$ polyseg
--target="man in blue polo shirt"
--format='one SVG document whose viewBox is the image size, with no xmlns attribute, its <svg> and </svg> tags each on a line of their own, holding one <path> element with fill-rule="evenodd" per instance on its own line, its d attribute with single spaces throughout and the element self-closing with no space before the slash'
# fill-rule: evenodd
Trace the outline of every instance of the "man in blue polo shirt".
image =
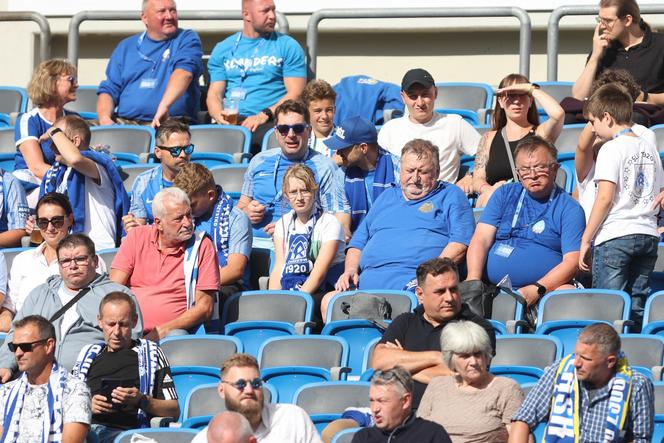
<svg viewBox="0 0 664 443">
<path fill-rule="evenodd" d="M 102 81 L 98 89 L 97 113 L 100 125 L 111 125 L 115 123 L 127 123 L 150 124 L 156 128 L 167 116 L 184 117 L 196 121 L 200 98 L 198 79 L 202 71 L 202 46 L 198 36 L 194 31 L 179 29 L 176 5 L 173 0 L 143 0 L 141 19 L 146 27 L 146 31 L 123 40 L 114 51 L 109 61 L 106 71 L 106 80 Z"/>
<path fill-rule="evenodd" d="M 493 194 L 482 214 L 470 244 L 467 257 L 468 280 L 479 280 L 485 276 L 493 284 L 498 284 L 507 274 L 513 287 L 518 289 L 530 305 L 534 305 L 545 293 L 558 289 L 573 288 L 570 284 L 578 270 L 580 243 L 585 226 L 584 212 L 578 203 L 554 182 L 559 165 L 557 161 L 557 148 L 541 137 L 534 136 L 518 144 L 514 153 L 516 169 L 521 181 L 503 186 Z"/>
<path fill-rule="evenodd" d="M 346 252 L 345 271 L 340 277 L 335 288 L 338 291 L 346 291 L 356 286 L 367 289 L 414 289 L 415 270 L 421 262 L 440 256 L 449 258 L 458 263 L 463 260 L 474 229 L 474 220 L 471 208 L 465 195 L 458 187 L 446 182 L 438 181 L 439 169 L 438 150 L 430 141 L 415 139 L 404 145 L 401 157 L 400 186 L 388 188 L 375 201 L 369 212 L 353 235 Z"/>
<path fill-rule="evenodd" d="M 210 74 L 210 83 L 207 96 L 207 104 L 210 115 L 218 124 L 229 124 L 228 113 L 224 108 L 223 98 L 233 98 L 239 102 L 239 118 L 242 125 L 252 131 L 252 153 L 256 155 L 260 150 L 264 134 L 271 128 L 275 110 L 284 100 L 298 100 L 306 84 L 306 69 L 304 53 L 299 44 L 291 37 L 274 31 L 276 20 L 274 0 L 242 0 L 243 29 L 227 38 L 215 46 L 207 66 Z"/>
<path fill-rule="evenodd" d="M 29 212 L 25 191 L 19 180 L 13 176 L 13 174 L 0 168 L 0 204 L 0 248 L 20 247 L 21 243 L 21 238 L 26 235 L 25 226 Z"/>
<path fill-rule="evenodd" d="M 134 227 L 139 225 L 152 224 L 154 220 L 152 209 L 152 203 L 155 196 L 161 189 L 171 187 L 176 176 L 182 166 L 189 163 L 194 147 L 190 141 L 190 133 L 188 125 L 177 120 L 168 119 L 159 126 L 156 133 L 156 140 L 155 155 L 161 164 L 152 169 L 143 172 L 137 176 L 132 187 L 132 193 L 129 213 L 123 217 L 124 228 L 127 232 Z"/>
<path fill-rule="evenodd" d="M 335 130 L 330 138 L 326 139 L 324 143 L 332 152 L 336 152 L 342 159 L 343 167 L 340 171 L 343 175 L 345 193 L 351 208 L 351 232 L 355 231 L 366 215 L 374 201 L 381 195 L 384 190 L 394 185 L 399 175 L 399 169 L 400 163 L 398 158 L 380 147 L 377 143 L 377 132 L 373 123 L 361 116 L 346 118 Z"/>
<path fill-rule="evenodd" d="M 253 237 L 266 237 L 274 231 L 274 222 L 291 209 L 281 192 L 284 174 L 289 167 L 297 163 L 303 163 L 313 170 L 319 189 L 319 199 L 324 210 L 335 214 L 342 224 L 348 227 L 350 221 L 348 205 L 336 164 L 329 158 L 308 147 L 310 127 L 307 123 L 309 118 L 306 106 L 300 102 L 289 100 L 278 106 L 275 112 L 276 122 L 275 130 L 280 148 L 267 150 L 253 157 L 245 174 L 241 197 L 237 206 L 248 215 L 253 227 Z"/>
</svg>

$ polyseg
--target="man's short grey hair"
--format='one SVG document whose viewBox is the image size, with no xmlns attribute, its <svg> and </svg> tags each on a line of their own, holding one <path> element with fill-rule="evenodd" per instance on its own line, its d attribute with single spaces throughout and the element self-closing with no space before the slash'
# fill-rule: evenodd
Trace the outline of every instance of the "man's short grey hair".
<svg viewBox="0 0 664 443">
<path fill-rule="evenodd" d="M 414 383 L 410 372 L 401 366 L 396 366 L 387 370 L 379 370 L 374 373 L 371 379 L 371 385 L 382 386 L 393 386 L 403 395 L 407 393 L 412 393 L 414 387 Z"/>
<path fill-rule="evenodd" d="M 578 337 L 577 342 L 587 345 L 596 345 L 605 356 L 612 355 L 616 355 L 620 352 L 621 346 L 621 340 L 619 335 L 613 327 L 604 323 L 595 323 L 585 327 L 580 333 Z"/>
<path fill-rule="evenodd" d="M 441 350 L 444 362 L 448 368 L 454 370 L 452 362 L 454 354 L 471 354 L 477 352 L 482 352 L 487 360 L 487 364 L 491 361 L 492 355 L 492 348 L 490 339 L 486 331 L 476 323 L 471 321 L 457 321 L 450 323 L 444 327 L 440 337 Z"/>
<path fill-rule="evenodd" d="M 246 417 L 238 412 L 230 411 L 225 411 L 218 414 L 210 421 L 207 433 L 208 441 L 235 442 L 242 443 L 247 443 L 253 435 L 253 431 L 250 423 Z"/>
<path fill-rule="evenodd" d="M 440 168 L 439 159 L 439 148 L 428 140 L 420 139 L 413 139 L 405 144 L 401 153 L 401 160 L 403 160 L 404 156 L 408 154 L 413 154 L 419 159 L 426 159 L 431 161 L 437 176 L 438 176 Z"/>
<path fill-rule="evenodd" d="M 153 214 L 155 218 L 164 218 L 165 214 L 165 200 L 168 200 L 176 204 L 183 203 L 190 205 L 190 200 L 187 194 L 182 189 L 175 187 L 171 187 L 160 190 L 155 196 L 152 205 Z"/>
</svg>

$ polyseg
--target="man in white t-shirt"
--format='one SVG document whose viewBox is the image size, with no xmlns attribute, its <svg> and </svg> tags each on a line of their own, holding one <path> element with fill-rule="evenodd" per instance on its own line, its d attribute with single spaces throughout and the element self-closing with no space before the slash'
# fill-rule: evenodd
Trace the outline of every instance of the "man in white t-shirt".
<svg viewBox="0 0 664 443">
<path fill-rule="evenodd" d="M 121 216 L 129 210 L 129 200 L 117 170 L 109 155 L 88 149 L 91 136 L 90 130 L 86 122 L 78 116 L 68 115 L 56 121 L 43 137 L 51 137 L 56 155 L 56 163 L 48 170 L 43 179 L 40 195 L 56 191 L 68 195 L 74 214 L 73 232 L 83 232 L 91 238 L 98 249 L 115 248 L 119 243 L 121 232 Z"/>
<path fill-rule="evenodd" d="M 433 143 L 439 150 L 440 172 L 439 179 L 456 184 L 468 194 L 471 189 L 472 177 L 459 177 L 460 165 L 460 156 L 464 154 L 475 155 L 480 139 L 480 134 L 468 123 L 459 116 L 454 114 L 445 115 L 434 112 L 434 105 L 437 95 L 437 89 L 433 78 L 430 73 L 423 69 L 410 69 L 403 77 L 401 85 L 401 94 L 408 112 L 406 116 L 388 121 L 381 129 L 378 135 L 378 144 L 396 156 L 400 158 L 402 149 L 406 143 L 414 139 L 424 139 Z"/>
<path fill-rule="evenodd" d="M 237 412 L 243 415 L 250 423 L 255 437 L 258 443 L 323 443 L 312 421 L 303 409 L 293 404 L 264 404 L 263 383 L 261 378 L 257 361 L 254 357 L 247 354 L 235 354 L 227 359 L 222 365 L 221 372 L 221 381 L 218 386 L 219 396 L 223 398 L 227 410 Z M 192 443 L 208 443 L 208 427 L 206 427 L 193 438 Z"/>
</svg>

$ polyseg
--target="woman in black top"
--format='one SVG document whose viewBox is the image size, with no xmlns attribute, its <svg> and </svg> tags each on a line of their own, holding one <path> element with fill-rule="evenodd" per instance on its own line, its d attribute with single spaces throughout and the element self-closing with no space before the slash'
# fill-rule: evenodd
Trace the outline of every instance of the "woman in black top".
<svg viewBox="0 0 664 443">
<path fill-rule="evenodd" d="M 473 175 L 473 189 L 479 196 L 475 207 L 484 207 L 495 190 L 500 186 L 514 177 L 503 134 L 505 134 L 512 154 L 520 141 L 535 134 L 555 143 L 564 123 L 564 111 L 555 99 L 540 89 L 538 85 L 529 83 L 528 77 L 518 74 L 510 74 L 500 82 L 494 109 L 492 130 L 483 135 L 477 150 Z M 540 125 L 537 108 L 536 99 L 550 118 Z"/>
</svg>

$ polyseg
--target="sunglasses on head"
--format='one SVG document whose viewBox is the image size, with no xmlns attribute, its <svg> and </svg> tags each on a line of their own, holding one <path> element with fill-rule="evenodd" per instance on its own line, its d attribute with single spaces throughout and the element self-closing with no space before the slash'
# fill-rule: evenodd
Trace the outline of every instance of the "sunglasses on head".
<svg viewBox="0 0 664 443">
<path fill-rule="evenodd" d="M 40 230 L 46 230 L 51 223 L 55 229 L 61 229 L 64 224 L 65 216 L 55 216 L 49 219 L 47 218 L 37 218 L 36 223 Z"/>
<path fill-rule="evenodd" d="M 245 389 L 247 385 L 251 385 L 252 389 L 256 390 L 261 388 L 263 384 L 263 380 L 259 377 L 251 380 L 240 379 L 234 382 L 222 381 L 222 382 L 230 385 L 241 391 Z"/>
<path fill-rule="evenodd" d="M 308 127 L 308 125 L 303 123 L 291 125 L 284 124 L 276 125 L 275 128 L 282 136 L 288 135 L 291 129 L 292 129 L 295 134 L 298 135 L 302 134 Z"/>
<path fill-rule="evenodd" d="M 171 147 L 165 146 L 156 146 L 161 149 L 168 151 L 172 157 L 179 157 L 182 151 L 184 151 L 186 155 L 188 155 L 192 154 L 194 150 L 194 144 L 190 144 L 186 146 L 175 146 Z"/>
<path fill-rule="evenodd" d="M 7 345 L 10 352 L 14 352 L 18 349 L 19 349 L 24 352 L 31 352 L 33 349 L 34 345 L 46 342 L 48 338 L 44 339 L 43 339 L 32 342 L 22 343 L 17 343 L 9 342 Z"/>
</svg>

